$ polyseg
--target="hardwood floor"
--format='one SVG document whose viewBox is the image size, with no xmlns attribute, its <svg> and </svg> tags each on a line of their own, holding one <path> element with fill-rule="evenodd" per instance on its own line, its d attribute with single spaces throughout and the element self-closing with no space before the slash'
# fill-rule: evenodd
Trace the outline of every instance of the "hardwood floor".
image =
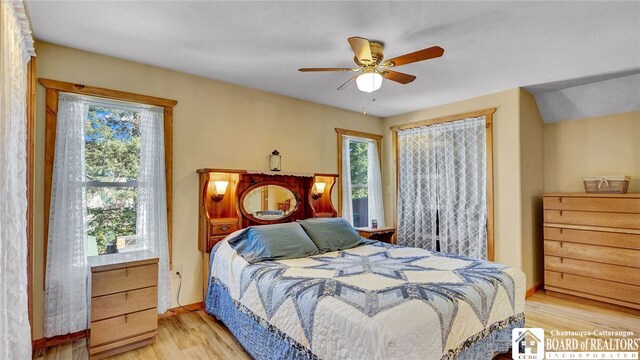
<svg viewBox="0 0 640 360">
<path fill-rule="evenodd" d="M 223 325 L 203 311 L 198 311 L 159 320 L 158 339 L 155 344 L 109 358 L 114 360 L 147 359 L 251 359 Z M 526 327 L 545 327 L 546 335 L 550 335 L 550 330 L 625 330 L 640 334 L 640 315 L 590 305 L 580 301 L 560 299 L 546 295 L 542 290 L 526 300 Z M 40 360 L 66 359 L 83 360 L 88 358 L 84 338 L 74 342 L 35 351 L 34 358 Z M 495 359 L 511 359 L 511 355 L 501 355 Z"/>
</svg>

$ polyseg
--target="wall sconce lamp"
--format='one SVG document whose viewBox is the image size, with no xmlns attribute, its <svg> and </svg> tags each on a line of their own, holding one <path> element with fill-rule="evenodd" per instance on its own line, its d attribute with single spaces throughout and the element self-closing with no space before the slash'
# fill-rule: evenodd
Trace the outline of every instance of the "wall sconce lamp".
<svg viewBox="0 0 640 360">
<path fill-rule="evenodd" d="M 214 181 L 215 188 L 216 192 L 213 196 L 212 194 L 212 200 L 216 202 L 218 202 L 222 200 L 226 192 L 228 185 L 229 181 Z"/>
<path fill-rule="evenodd" d="M 281 171 L 281 157 L 278 151 L 274 150 L 269 157 L 269 167 L 271 171 Z"/>
<path fill-rule="evenodd" d="M 322 197 L 323 194 L 325 189 L 326 183 L 322 182 L 318 182 L 314 183 L 315 192 L 312 191 L 312 197 L 315 201 L 316 200 Z"/>
</svg>

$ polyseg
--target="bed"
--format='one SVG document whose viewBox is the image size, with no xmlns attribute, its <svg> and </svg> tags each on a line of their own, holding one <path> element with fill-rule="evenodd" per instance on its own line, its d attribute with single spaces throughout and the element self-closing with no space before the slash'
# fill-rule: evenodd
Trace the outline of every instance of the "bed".
<svg viewBox="0 0 640 360">
<path fill-rule="evenodd" d="M 511 329 L 524 326 L 525 275 L 519 270 L 497 263 L 377 242 L 371 242 L 349 249 L 294 259 L 265 261 L 250 264 L 230 246 L 229 241 L 235 233 L 218 243 L 211 252 L 208 285 L 205 302 L 206 311 L 223 322 L 254 359 L 491 359 L 494 354 L 506 352 L 511 347 Z"/>
</svg>

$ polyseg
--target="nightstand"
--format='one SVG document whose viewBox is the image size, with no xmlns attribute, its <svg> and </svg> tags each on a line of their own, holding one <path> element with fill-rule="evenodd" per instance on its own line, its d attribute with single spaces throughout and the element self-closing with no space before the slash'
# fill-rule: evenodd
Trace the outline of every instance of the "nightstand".
<svg viewBox="0 0 640 360">
<path fill-rule="evenodd" d="M 369 239 L 387 243 L 392 243 L 392 239 L 396 229 L 392 227 L 383 227 L 375 229 L 368 227 L 362 227 L 360 228 L 356 228 L 356 231 L 363 237 Z"/>
<path fill-rule="evenodd" d="M 158 258 L 147 251 L 135 251 L 123 253 L 94 256 L 88 258 L 91 273 L 90 280 L 91 308 L 90 319 L 90 335 L 88 341 L 90 359 L 99 359 L 147 345 L 155 342 L 157 331 L 157 302 Z"/>
</svg>

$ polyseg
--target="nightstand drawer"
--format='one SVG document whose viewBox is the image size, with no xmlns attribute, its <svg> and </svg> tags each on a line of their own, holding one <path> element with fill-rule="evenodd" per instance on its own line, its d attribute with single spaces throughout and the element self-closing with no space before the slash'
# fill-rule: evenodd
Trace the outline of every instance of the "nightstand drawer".
<svg viewBox="0 0 640 360">
<path fill-rule="evenodd" d="M 221 223 L 211 224 L 211 229 L 212 235 L 216 236 L 223 235 L 227 235 L 232 233 L 238 229 L 237 223 L 233 222 L 235 223 Z"/>
<path fill-rule="evenodd" d="M 104 343 L 111 342 L 154 331 L 157 329 L 157 312 L 156 308 L 146 310 L 119 316 L 103 320 L 92 322 L 91 327 L 90 346 L 94 347 Z"/>
<path fill-rule="evenodd" d="M 92 273 L 92 297 L 110 294 L 157 285 L 157 263 L 151 265 L 135 266 L 99 272 Z"/>
<path fill-rule="evenodd" d="M 148 309 L 156 307 L 157 301 L 157 286 L 134 290 L 108 295 L 97 297 L 91 299 L 92 304 L 91 321 L 96 321 L 104 319 Z"/>
</svg>

